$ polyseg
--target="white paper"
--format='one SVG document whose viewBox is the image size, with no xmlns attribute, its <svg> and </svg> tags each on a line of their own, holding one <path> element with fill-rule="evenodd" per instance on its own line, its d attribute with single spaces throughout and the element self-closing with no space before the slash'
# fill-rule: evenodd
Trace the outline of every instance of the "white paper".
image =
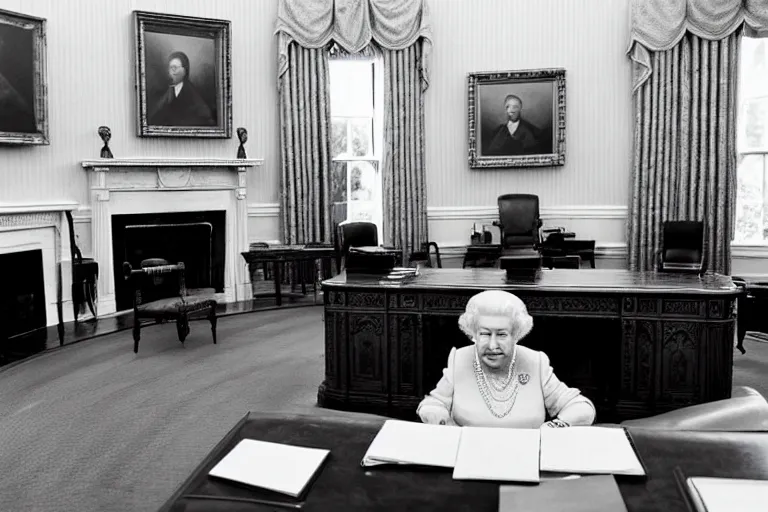
<svg viewBox="0 0 768 512">
<path fill-rule="evenodd" d="M 541 471 L 595 474 L 645 475 L 643 468 L 623 428 L 584 426 L 576 426 L 565 428 L 541 428 L 541 443 L 540 466 Z"/>
<path fill-rule="evenodd" d="M 329 450 L 294 446 L 285 444 L 267 442 L 249 439 L 243 439 L 217 464 L 210 470 L 209 475 L 231 480 L 297 497 L 311 479 L 330 452 Z"/>
<path fill-rule="evenodd" d="M 765 512 L 768 508 L 768 481 L 762 480 L 757 480 L 699 477 L 689 477 L 688 481 L 698 493 L 708 512 L 734 511 L 745 512 Z"/>
<path fill-rule="evenodd" d="M 453 468 L 455 464 L 462 428 L 457 426 L 436 425 L 396 420 L 387 420 L 382 427 L 370 445 L 363 459 L 363 466 L 370 466 L 385 463 L 395 463 L 423 465 Z"/>
<path fill-rule="evenodd" d="M 530 482 L 539 482 L 539 455 L 540 429 L 531 429 L 466 427 L 462 429 L 460 442 L 453 475 L 454 479 Z"/>
</svg>

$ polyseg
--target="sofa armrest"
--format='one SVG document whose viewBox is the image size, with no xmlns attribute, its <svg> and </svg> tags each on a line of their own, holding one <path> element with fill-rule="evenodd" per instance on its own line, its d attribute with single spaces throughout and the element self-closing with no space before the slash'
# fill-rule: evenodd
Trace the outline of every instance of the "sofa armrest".
<svg viewBox="0 0 768 512">
<path fill-rule="evenodd" d="M 768 403 L 765 398 L 752 388 L 744 387 L 735 387 L 730 398 L 691 406 L 664 413 L 651 417 L 624 421 L 620 424 L 625 427 L 633 427 L 666 430 L 731 431 L 768 431 Z"/>
</svg>

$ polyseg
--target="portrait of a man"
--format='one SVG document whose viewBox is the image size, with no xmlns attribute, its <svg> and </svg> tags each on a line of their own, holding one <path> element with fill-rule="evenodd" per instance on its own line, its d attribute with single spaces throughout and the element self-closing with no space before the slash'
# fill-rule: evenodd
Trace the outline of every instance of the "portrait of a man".
<svg viewBox="0 0 768 512">
<path fill-rule="evenodd" d="M 489 140 L 485 154 L 490 155 L 511 155 L 534 154 L 541 152 L 539 145 L 542 138 L 541 130 L 521 117 L 523 106 L 522 98 L 511 94 L 504 99 L 504 110 L 507 116 L 506 120 L 495 130 Z"/>
<path fill-rule="evenodd" d="M 47 137 L 44 120 L 45 110 L 45 98 L 41 96 L 43 90 L 44 66 L 44 56 L 39 53 L 44 47 L 42 43 L 44 20 L 0 11 L 0 142 L 11 143 L 47 143 Z"/>
<path fill-rule="evenodd" d="M 152 113 L 149 118 L 149 124 L 167 126 L 210 126 L 216 124 L 212 109 L 191 80 L 190 65 L 189 57 L 183 52 L 175 51 L 168 56 L 168 77 L 169 83 L 166 91 L 156 103 Z"/>
<path fill-rule="evenodd" d="M 564 70 L 547 70 L 516 71 L 493 73 L 478 73 L 469 75 L 469 101 L 470 123 L 469 135 L 470 167 L 520 167 L 558 165 L 564 160 L 564 135 L 565 119 Z"/>
<path fill-rule="evenodd" d="M 229 21 L 212 20 L 142 12 L 136 11 L 137 38 L 139 123 L 139 136 L 178 136 L 231 137 L 229 69 Z"/>
</svg>

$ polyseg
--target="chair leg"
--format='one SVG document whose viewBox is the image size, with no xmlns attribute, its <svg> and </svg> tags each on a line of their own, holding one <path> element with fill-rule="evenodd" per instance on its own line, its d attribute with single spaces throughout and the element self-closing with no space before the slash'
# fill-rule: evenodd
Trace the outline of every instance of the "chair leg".
<svg viewBox="0 0 768 512">
<path fill-rule="evenodd" d="M 188 319 L 185 313 L 178 318 L 176 322 L 177 326 L 177 331 L 180 343 L 184 343 L 189 331 Z"/>
<path fill-rule="evenodd" d="M 140 322 L 139 318 L 135 317 L 134 318 L 133 332 L 134 346 L 134 353 L 138 353 L 138 350 L 140 338 Z"/>
<path fill-rule="evenodd" d="M 209 319 L 211 326 L 211 330 L 213 339 L 213 343 L 216 344 L 217 342 L 217 335 L 216 331 L 217 323 L 216 309 L 216 305 L 213 305 L 211 308 L 208 319 Z"/>
</svg>

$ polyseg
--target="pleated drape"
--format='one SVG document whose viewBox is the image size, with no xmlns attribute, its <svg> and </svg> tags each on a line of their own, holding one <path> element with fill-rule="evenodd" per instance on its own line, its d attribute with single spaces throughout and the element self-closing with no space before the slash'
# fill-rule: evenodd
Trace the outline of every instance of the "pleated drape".
<svg viewBox="0 0 768 512">
<path fill-rule="evenodd" d="M 706 232 L 705 251 L 709 270 L 726 274 L 730 273 L 730 243 L 733 235 L 737 158 L 736 145 L 737 76 L 741 29 L 720 40 L 708 40 L 689 33 L 672 49 L 651 53 L 651 74 L 635 94 L 635 151 L 633 159 L 632 197 L 628 230 L 629 268 L 635 270 L 654 270 L 661 242 L 662 224 L 665 220 L 704 220 Z"/>
<path fill-rule="evenodd" d="M 385 75 L 384 92 L 384 155 L 382 169 L 383 223 L 384 243 L 402 250 L 405 261 L 412 252 L 419 250 L 428 239 L 425 166 L 424 123 L 424 94 L 427 84 L 422 72 L 422 42 L 418 41 L 406 49 L 398 50 L 383 49 Z"/>
<path fill-rule="evenodd" d="M 323 48 L 307 49 L 294 42 L 288 46 L 288 69 L 280 76 L 279 86 L 282 181 L 281 205 L 283 237 L 286 244 L 300 244 L 310 242 L 331 242 L 329 194 L 330 158 L 330 108 L 327 51 Z"/>
</svg>

